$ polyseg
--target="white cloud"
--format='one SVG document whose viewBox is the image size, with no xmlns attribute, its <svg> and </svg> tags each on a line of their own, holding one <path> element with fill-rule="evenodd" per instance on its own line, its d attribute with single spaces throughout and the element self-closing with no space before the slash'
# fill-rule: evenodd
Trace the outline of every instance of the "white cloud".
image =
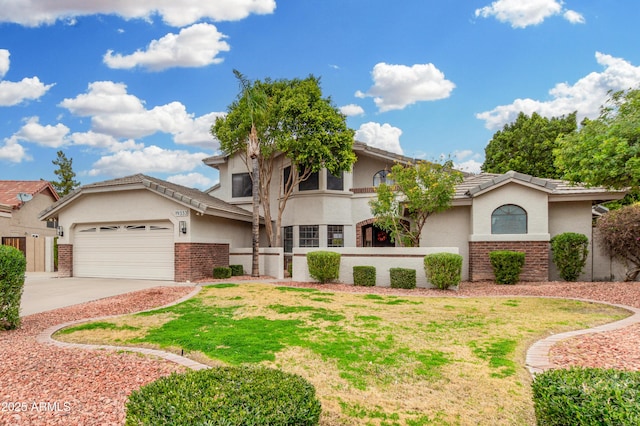
<svg viewBox="0 0 640 426">
<path fill-rule="evenodd" d="M 0 161 L 6 161 L 16 163 L 20 163 L 23 161 L 28 161 L 33 160 L 31 156 L 27 154 L 23 146 L 19 144 L 15 137 L 8 138 L 10 139 L 5 139 L 4 144 L 0 146 Z"/>
<path fill-rule="evenodd" d="M 210 178 L 199 173 L 195 173 L 182 174 L 171 176 L 167 178 L 168 181 L 176 184 L 188 187 L 194 188 L 207 189 L 211 187 L 218 182 Z"/>
<path fill-rule="evenodd" d="M 481 172 L 481 167 L 483 163 L 483 156 L 470 150 L 463 150 L 461 151 L 457 150 L 453 153 L 452 157 L 454 161 L 454 167 L 459 170 L 470 173 L 477 174 Z"/>
<path fill-rule="evenodd" d="M 38 145 L 53 148 L 58 148 L 65 145 L 67 142 L 65 138 L 70 130 L 68 127 L 60 123 L 54 126 L 50 125 L 40 125 L 38 117 L 32 117 L 27 119 L 26 124 L 17 132 L 12 137 L 17 141 L 21 141 L 34 143 Z"/>
<path fill-rule="evenodd" d="M 10 106 L 17 105 L 26 100 L 35 100 L 41 98 L 54 84 L 46 85 L 41 82 L 38 77 L 33 77 L 31 78 L 23 78 L 20 82 L 0 81 L 0 106 Z"/>
<path fill-rule="evenodd" d="M 7 72 L 8 72 L 10 64 L 10 58 L 9 60 L 10 53 L 8 50 L 4 49 L 0 49 L 0 79 L 2 79 Z"/>
<path fill-rule="evenodd" d="M 208 149 L 215 150 L 219 147 L 219 142 L 210 132 L 212 124 L 213 125 L 217 117 L 221 117 L 226 115 L 226 113 L 220 112 L 213 112 L 196 118 L 185 124 L 179 131 L 175 133 L 174 141 L 179 144 L 202 147 Z"/>
<path fill-rule="evenodd" d="M 109 68 L 126 69 L 141 67 L 156 71 L 174 67 L 201 67 L 222 62 L 221 58 L 217 57 L 220 52 L 230 51 L 230 46 L 223 39 L 227 37 L 218 31 L 214 25 L 203 23 L 199 23 L 183 29 L 177 34 L 170 33 L 159 39 L 151 42 L 146 50 L 138 50 L 134 53 L 129 55 L 114 54 L 111 49 L 104 55 L 103 61 Z"/>
<path fill-rule="evenodd" d="M 191 0 L 172 1 L 162 0 L 144 0 L 128 1 L 94 0 L 90 1 L 82 0 L 3 0 L 0 10 L 0 22 L 10 22 L 28 26 L 37 26 L 45 24 L 52 24 L 59 20 L 68 20 L 76 17 L 100 14 L 114 14 L 119 15 L 126 19 L 145 19 L 149 20 L 155 15 L 160 15 L 165 23 L 175 27 L 183 27 L 204 19 L 210 19 L 216 21 L 233 21 L 243 19 L 252 14 L 271 14 L 275 9 L 276 5 L 275 0 L 217 0 L 213 1 Z"/>
<path fill-rule="evenodd" d="M 534 112 L 546 117 L 555 117 L 572 113 L 577 110 L 579 123 L 584 117 L 593 118 L 599 116 L 600 108 L 610 96 L 609 92 L 637 88 L 640 84 L 640 67 L 634 66 L 623 59 L 596 52 L 595 56 L 597 63 L 605 68 L 603 72 L 593 72 L 582 78 L 572 85 L 565 83 L 559 83 L 549 91 L 551 99 L 547 101 L 539 101 L 528 98 L 524 99 L 516 99 L 512 104 L 498 106 L 491 110 L 476 114 L 477 118 L 485 121 L 485 126 L 492 130 L 498 129 L 515 120 L 520 111 L 530 115 Z"/>
<path fill-rule="evenodd" d="M 455 88 L 455 84 L 445 78 L 443 73 L 432 64 L 416 64 L 410 67 L 403 65 L 394 65 L 383 63 L 379 63 L 374 66 L 372 73 L 374 84 L 366 93 L 360 91 L 356 92 L 356 97 L 372 97 L 380 112 L 403 109 L 407 106 L 420 101 L 428 101 L 446 98 L 450 96 L 451 91 Z"/>
<path fill-rule="evenodd" d="M 387 123 L 383 124 L 373 122 L 369 122 L 361 125 L 355 134 L 355 139 L 365 143 L 370 146 L 399 154 L 403 154 L 399 139 L 402 133 L 402 130 Z"/>
<path fill-rule="evenodd" d="M 346 105 L 339 108 L 340 112 L 346 116 L 355 116 L 364 115 L 365 111 L 364 110 L 361 106 L 354 104 L 348 104 L 350 105 Z"/>
<path fill-rule="evenodd" d="M 176 143 L 217 149 L 216 141 L 209 133 L 209 128 L 215 121 L 216 112 L 197 117 L 192 114 L 187 113 L 186 108 L 181 102 L 175 102 L 146 109 L 144 102 L 135 96 L 127 93 L 126 84 L 102 81 L 89 84 L 88 92 L 73 98 L 64 99 L 60 105 L 76 115 L 91 117 L 92 130 L 98 133 L 109 135 L 118 138 L 140 138 L 160 132 L 173 135 Z"/>
<path fill-rule="evenodd" d="M 91 176 L 105 175 L 110 176 L 121 176 L 139 173 L 179 173 L 191 171 L 202 164 L 202 159 L 210 155 L 202 152 L 196 153 L 190 153 L 186 151 L 178 150 L 168 150 L 155 146 L 150 146 L 141 150 L 131 151 L 121 151 L 109 156 L 104 156 L 93 164 L 92 169 L 87 173 Z"/>
<path fill-rule="evenodd" d="M 487 18 L 493 16 L 501 22 L 505 22 L 510 23 L 513 28 L 524 28 L 531 25 L 536 25 L 542 23 L 546 18 L 556 15 L 563 14 L 564 18 L 573 23 L 584 23 L 584 17 L 577 12 L 570 10 L 564 10 L 562 0 L 497 0 L 489 5 L 475 11 L 476 17 L 480 17 Z"/>
<path fill-rule="evenodd" d="M 563 13 L 563 17 L 568 21 L 573 24 L 582 24 L 586 22 L 584 16 L 581 14 L 575 11 L 571 10 L 567 10 Z"/>
<path fill-rule="evenodd" d="M 80 145 L 98 149 L 106 150 L 112 152 L 117 152 L 125 150 L 140 150 L 144 148 L 144 144 L 138 143 L 133 139 L 129 139 L 124 141 L 120 141 L 114 137 L 109 135 L 89 131 L 87 132 L 77 132 L 70 135 L 69 138 L 74 145 Z"/>
</svg>

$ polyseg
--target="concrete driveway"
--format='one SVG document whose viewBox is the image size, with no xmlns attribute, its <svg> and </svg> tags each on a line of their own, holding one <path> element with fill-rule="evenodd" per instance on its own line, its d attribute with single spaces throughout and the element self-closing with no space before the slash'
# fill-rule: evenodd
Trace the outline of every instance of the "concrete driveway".
<svg viewBox="0 0 640 426">
<path fill-rule="evenodd" d="M 57 278 L 56 273 L 27 273 L 21 304 L 20 316 L 24 316 L 104 298 L 148 288 L 163 286 L 174 286 L 178 285 L 193 286 L 193 283 L 178 283 L 166 281 L 120 279 L 88 278 Z"/>
</svg>

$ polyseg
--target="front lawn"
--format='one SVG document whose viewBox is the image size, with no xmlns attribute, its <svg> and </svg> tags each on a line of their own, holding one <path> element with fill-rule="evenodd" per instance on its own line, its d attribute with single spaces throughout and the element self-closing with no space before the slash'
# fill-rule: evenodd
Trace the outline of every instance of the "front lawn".
<svg viewBox="0 0 640 426">
<path fill-rule="evenodd" d="M 516 425 L 535 424 L 530 386 L 531 378 L 524 365 L 525 351 L 532 342 L 550 334 L 607 323 L 629 316 L 627 311 L 604 305 L 566 300 L 519 297 L 504 298 L 404 297 L 325 292 L 307 288 L 281 287 L 263 284 L 219 284 L 205 287 L 195 298 L 172 307 L 69 328 L 56 333 L 56 339 L 75 342 L 157 347 L 181 353 L 211 365 L 259 363 L 302 375 L 314 384 L 323 407 L 321 425 L 361 424 L 366 425 Z"/>
</svg>

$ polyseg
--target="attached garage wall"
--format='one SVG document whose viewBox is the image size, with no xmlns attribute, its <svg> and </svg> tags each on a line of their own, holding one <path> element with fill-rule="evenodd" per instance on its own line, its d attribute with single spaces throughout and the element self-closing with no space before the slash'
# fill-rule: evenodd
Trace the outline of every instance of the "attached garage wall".
<svg viewBox="0 0 640 426">
<path fill-rule="evenodd" d="M 73 276 L 80 277 L 122 278 L 141 279 L 174 280 L 174 235 L 173 224 L 167 220 L 163 222 L 133 223 L 109 223 L 77 225 L 74 232 Z"/>
</svg>

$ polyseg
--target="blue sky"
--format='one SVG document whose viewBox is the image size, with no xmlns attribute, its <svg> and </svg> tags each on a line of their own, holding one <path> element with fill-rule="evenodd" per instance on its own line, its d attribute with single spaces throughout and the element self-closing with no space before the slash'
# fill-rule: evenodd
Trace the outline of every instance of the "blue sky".
<svg viewBox="0 0 640 426">
<path fill-rule="evenodd" d="M 117 1 L 113 0 L 0 0 L 0 179 L 55 179 L 53 161 L 59 149 L 73 160 L 73 167 L 81 184 L 141 173 L 204 190 L 218 181 L 217 171 L 203 165 L 200 159 L 217 153 L 218 143 L 209 133 L 209 127 L 236 97 L 239 87 L 231 70 L 237 69 L 251 79 L 305 77 L 310 74 L 320 77 L 323 91 L 345 115 L 358 140 L 381 148 L 426 160 L 451 155 L 460 168 L 477 173 L 484 159 L 484 148 L 493 135 L 522 111 L 552 117 L 578 111 L 578 117 L 596 117 L 609 91 L 640 87 L 640 28 L 637 24 L 640 8 L 638 0 L 430 0 L 383 1 L 379 0 L 187 0 L 171 2 L 164 0 Z"/>
</svg>

